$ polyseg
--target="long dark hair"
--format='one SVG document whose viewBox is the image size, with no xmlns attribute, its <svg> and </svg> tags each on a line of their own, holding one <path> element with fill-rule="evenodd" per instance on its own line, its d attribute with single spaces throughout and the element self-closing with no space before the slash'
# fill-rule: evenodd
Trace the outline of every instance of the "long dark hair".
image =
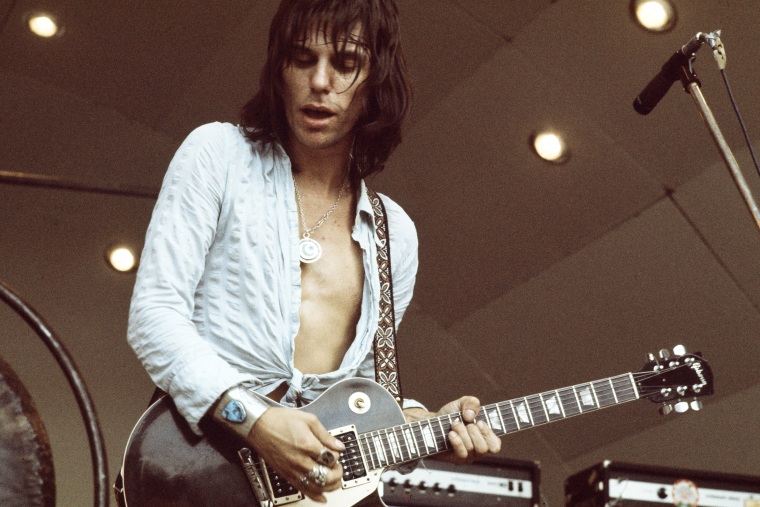
<svg viewBox="0 0 760 507">
<path fill-rule="evenodd" d="M 394 0 L 282 0 L 270 26 L 267 60 L 261 75 L 259 92 L 242 108 L 241 123 L 249 140 L 267 143 L 288 140 L 288 126 L 282 99 L 282 70 L 292 62 L 294 48 L 299 40 L 305 44 L 304 35 L 310 27 L 328 34 L 338 52 L 341 39 L 346 40 L 341 34 L 349 34 L 359 23 L 362 28 L 360 39 L 370 55 L 370 74 L 364 85 L 367 89 L 364 113 L 354 128 L 354 161 L 350 176 L 353 181 L 382 170 L 387 159 L 401 141 L 401 126 L 409 111 L 411 99 L 411 89 L 406 65 L 400 45 L 398 10 Z"/>
</svg>

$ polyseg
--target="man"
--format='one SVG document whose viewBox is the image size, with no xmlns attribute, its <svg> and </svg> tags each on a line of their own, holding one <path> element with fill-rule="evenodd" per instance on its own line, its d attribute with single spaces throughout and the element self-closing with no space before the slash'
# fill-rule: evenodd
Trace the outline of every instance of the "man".
<svg viewBox="0 0 760 507">
<path fill-rule="evenodd" d="M 373 217 L 363 178 L 380 170 L 400 139 L 400 127 L 408 109 L 408 80 L 399 42 L 397 8 L 392 0 L 284 0 L 271 24 L 267 61 L 258 94 L 245 106 L 242 127 L 214 124 L 198 128 L 181 146 L 170 165 L 147 234 L 130 313 L 129 340 L 154 382 L 169 394 L 194 431 L 201 434 L 208 425 L 224 428 L 254 448 L 281 476 L 315 501 L 326 501 L 324 493 L 340 488 L 341 465 L 335 458 L 344 448 L 313 415 L 291 408 L 307 404 L 340 379 L 356 376 L 374 378 L 373 341 L 381 297 Z M 411 298 L 417 266 L 417 238 L 412 222 L 398 205 L 384 196 L 390 237 L 395 314 L 399 322 Z M 445 405 L 439 413 L 462 412 L 465 420 L 454 425 L 449 436 L 452 450 L 443 457 L 461 463 L 500 449 L 500 441 L 486 424 L 473 422 L 480 406 L 477 398 L 465 397 Z M 403 410 L 408 421 L 435 416 L 408 399 Z"/>
</svg>

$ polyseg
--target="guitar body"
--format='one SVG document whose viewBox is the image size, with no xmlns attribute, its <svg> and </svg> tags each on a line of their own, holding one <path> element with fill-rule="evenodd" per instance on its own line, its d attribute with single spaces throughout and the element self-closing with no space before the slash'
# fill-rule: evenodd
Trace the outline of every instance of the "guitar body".
<svg viewBox="0 0 760 507">
<path fill-rule="evenodd" d="M 241 446 L 225 434 L 216 434 L 200 437 L 193 433 L 167 395 L 152 405 L 137 423 L 128 442 L 123 463 L 124 494 L 127 507 L 250 507 L 259 504 L 237 453 Z M 393 397 L 382 387 L 370 380 L 355 378 L 338 382 L 309 405 L 299 409 L 316 415 L 328 431 L 353 425 L 360 434 L 404 423 L 403 413 Z M 369 472 L 367 482 L 325 494 L 329 505 L 351 506 L 356 505 L 384 505 L 377 492 L 381 470 Z M 299 500 L 283 502 L 302 507 L 321 505 L 305 497 Z"/>
</svg>

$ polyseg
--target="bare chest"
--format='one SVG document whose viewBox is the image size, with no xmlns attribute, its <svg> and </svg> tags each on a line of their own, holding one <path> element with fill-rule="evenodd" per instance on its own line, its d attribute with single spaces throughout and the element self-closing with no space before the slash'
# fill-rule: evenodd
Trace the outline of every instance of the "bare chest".
<svg viewBox="0 0 760 507">
<path fill-rule="evenodd" d="M 299 310 L 300 326 L 295 342 L 295 366 L 304 373 L 326 373 L 337 369 L 356 335 L 356 328 L 361 312 L 365 275 L 362 249 L 351 237 L 351 223 L 346 216 L 341 215 L 339 220 L 325 224 L 312 234 L 312 238 L 321 243 L 322 255 L 318 261 L 310 264 L 301 263 L 301 305 Z"/>
</svg>

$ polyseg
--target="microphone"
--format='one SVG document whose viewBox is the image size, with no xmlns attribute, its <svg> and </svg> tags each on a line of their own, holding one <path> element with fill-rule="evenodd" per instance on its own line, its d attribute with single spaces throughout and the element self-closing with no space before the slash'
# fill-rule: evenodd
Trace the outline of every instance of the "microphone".
<svg viewBox="0 0 760 507">
<path fill-rule="evenodd" d="M 651 80 L 640 94 L 636 98 L 633 103 L 634 108 L 640 115 L 646 115 L 652 111 L 669 90 L 674 82 L 679 79 L 679 70 L 684 66 L 689 65 L 694 58 L 696 52 L 706 40 L 706 35 L 699 31 L 695 36 L 672 55 L 665 63 L 658 74 Z"/>
</svg>

